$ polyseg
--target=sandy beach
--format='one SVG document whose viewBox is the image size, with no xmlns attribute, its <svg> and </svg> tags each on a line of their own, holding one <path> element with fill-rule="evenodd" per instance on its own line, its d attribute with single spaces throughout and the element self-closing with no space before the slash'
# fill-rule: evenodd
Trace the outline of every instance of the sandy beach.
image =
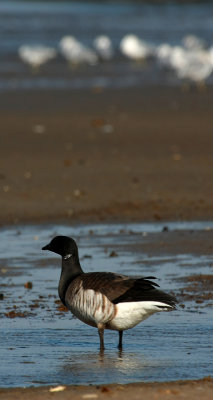
<svg viewBox="0 0 213 400">
<path fill-rule="evenodd" d="M 132 220 L 140 221 L 161 220 L 210 220 L 213 216 L 212 198 L 213 194 L 212 141 L 212 107 L 213 91 L 211 87 L 201 91 L 194 89 L 185 92 L 179 88 L 163 87 L 146 87 L 138 89 L 103 90 L 98 87 L 91 91 L 63 91 L 7 92 L 2 95 L 0 101 L 1 132 L 0 155 L 1 160 L 0 175 L 1 190 L 0 207 L 1 224 L 36 221 L 60 220 L 69 221 Z"/>
<path fill-rule="evenodd" d="M 13 389 L 9 390 L 5 389 L 0 389 L 0 395 L 3 400 L 22 399 L 24 400 L 29 398 L 39 400 L 46 400 L 50 399 L 65 400 L 72 398 L 73 400 L 88 399 L 114 399 L 118 400 L 123 399 L 125 400 L 130 398 L 134 400 L 138 400 L 145 397 L 147 400 L 156 399 L 160 400 L 167 399 L 184 399 L 184 398 L 196 400 L 202 399 L 206 400 L 210 400 L 212 396 L 213 384 L 211 377 L 196 381 L 183 381 L 168 383 L 153 383 L 149 384 L 143 383 L 123 385 L 117 385 L 85 386 L 57 387 L 55 391 L 50 391 L 55 388 L 48 387 L 27 389 Z"/>
</svg>

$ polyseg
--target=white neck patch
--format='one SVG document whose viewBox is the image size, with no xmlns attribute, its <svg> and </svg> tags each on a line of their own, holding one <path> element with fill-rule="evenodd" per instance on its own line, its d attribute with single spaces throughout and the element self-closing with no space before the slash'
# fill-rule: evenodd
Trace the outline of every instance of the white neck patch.
<svg viewBox="0 0 213 400">
<path fill-rule="evenodd" d="M 68 254 L 62 258 L 64 258 L 64 260 L 66 260 L 72 257 L 72 254 Z"/>
</svg>

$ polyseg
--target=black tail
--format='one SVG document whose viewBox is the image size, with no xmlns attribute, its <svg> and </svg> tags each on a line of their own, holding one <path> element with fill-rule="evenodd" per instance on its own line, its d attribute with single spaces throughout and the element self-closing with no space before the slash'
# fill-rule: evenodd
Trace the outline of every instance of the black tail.
<svg viewBox="0 0 213 400">
<path fill-rule="evenodd" d="M 160 302 L 165 304 L 171 307 L 171 309 L 176 309 L 175 305 L 177 301 L 175 297 L 160 290 L 155 287 L 159 287 L 159 285 L 149 279 L 156 279 L 155 277 L 150 276 L 138 279 L 135 280 L 133 285 L 123 294 L 114 300 L 115 305 L 120 302 L 145 301 Z"/>
</svg>

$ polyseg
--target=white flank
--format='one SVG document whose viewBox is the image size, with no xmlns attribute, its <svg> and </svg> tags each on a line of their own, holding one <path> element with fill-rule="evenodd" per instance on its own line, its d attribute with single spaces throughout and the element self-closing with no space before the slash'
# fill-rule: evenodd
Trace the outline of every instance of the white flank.
<svg viewBox="0 0 213 400">
<path fill-rule="evenodd" d="M 130 329 L 156 312 L 171 310 L 173 307 L 161 302 L 151 301 L 142 301 L 140 302 L 130 302 L 118 303 L 116 306 L 116 311 L 117 311 L 115 316 L 112 320 L 109 325 L 109 329 L 118 330 L 123 330 Z"/>
</svg>

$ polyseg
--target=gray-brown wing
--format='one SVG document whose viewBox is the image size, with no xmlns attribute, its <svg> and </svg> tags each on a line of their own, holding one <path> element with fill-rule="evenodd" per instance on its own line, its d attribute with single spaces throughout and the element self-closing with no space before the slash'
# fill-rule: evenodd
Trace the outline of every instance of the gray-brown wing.
<svg viewBox="0 0 213 400">
<path fill-rule="evenodd" d="M 92 289 L 96 291 L 100 292 L 106 296 L 109 300 L 115 304 L 123 302 L 144 301 L 157 301 L 165 303 L 174 307 L 175 305 L 176 299 L 172 296 L 157 289 L 156 288 L 157 284 L 149 279 L 156 279 L 153 277 L 148 277 L 136 279 L 132 278 L 122 275 L 112 273 L 98 272 L 96 273 L 92 273 L 82 274 L 81 277 L 84 289 Z"/>
</svg>

